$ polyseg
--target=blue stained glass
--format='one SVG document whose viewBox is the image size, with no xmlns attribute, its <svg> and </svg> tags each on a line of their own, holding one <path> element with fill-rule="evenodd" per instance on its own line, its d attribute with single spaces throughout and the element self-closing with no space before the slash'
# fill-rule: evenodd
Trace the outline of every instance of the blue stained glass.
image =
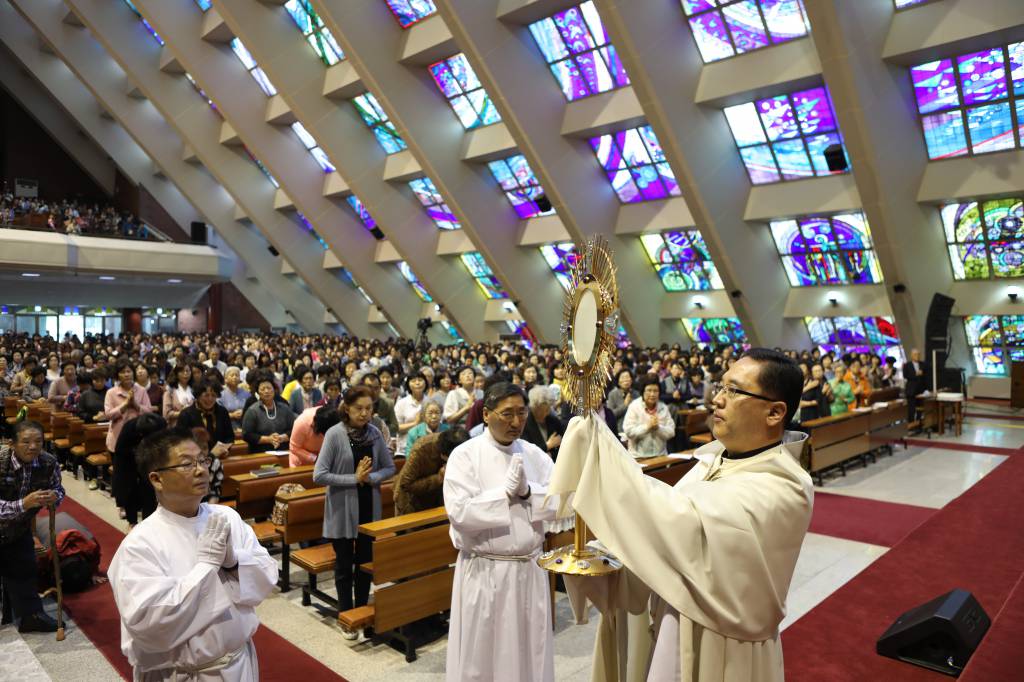
<svg viewBox="0 0 1024 682">
<path fill-rule="evenodd" d="M 791 286 L 810 286 L 818 283 L 812 271 L 809 269 L 806 257 L 802 256 L 782 256 L 782 260 L 785 272 Z"/>
<path fill-rule="evenodd" d="M 489 299 L 502 299 L 509 297 L 480 252 L 469 252 L 461 254 L 460 258 L 485 295 Z"/>
<path fill-rule="evenodd" d="M 1020 346 L 1024 345 L 1024 316 L 1005 315 L 1000 317 L 1000 321 L 1003 331 L 1004 338 L 1007 345 L 1016 346 Z"/>
<path fill-rule="evenodd" d="M 773 221 L 770 225 L 771 233 L 791 286 L 835 284 L 862 284 L 882 282 L 881 271 L 874 251 L 866 218 L 860 212 L 830 217 L 810 217 L 793 220 Z"/>
<path fill-rule="evenodd" d="M 690 18 L 689 23 L 698 48 L 705 63 L 716 61 L 733 56 L 735 53 L 724 21 L 716 11 Z"/>
<path fill-rule="evenodd" d="M 717 5 L 716 0 L 682 0 L 683 11 L 688 15 L 698 12 L 702 12 L 713 8 Z"/>
<path fill-rule="evenodd" d="M 540 249 L 548 265 L 555 275 L 559 283 L 567 292 L 570 288 L 571 282 L 569 272 L 576 259 L 575 246 L 572 242 L 564 242 L 541 246 Z"/>
<path fill-rule="evenodd" d="M 974 356 L 976 368 L 979 373 L 994 375 L 1003 375 L 1007 372 L 1003 362 L 1003 348 L 994 348 L 980 347 L 982 348 L 972 348 Z"/>
<path fill-rule="evenodd" d="M 403 28 L 407 28 L 425 18 L 435 14 L 437 10 L 432 0 L 386 0 L 389 7 Z"/>
<path fill-rule="evenodd" d="M 960 73 L 964 102 L 968 105 L 997 100 L 1006 98 L 1008 93 L 1006 67 L 1002 47 L 990 50 L 959 56 L 956 61 Z"/>
<path fill-rule="evenodd" d="M 1009 102 L 1001 103 L 969 108 L 967 112 L 968 129 L 970 134 L 972 151 L 977 154 L 994 152 L 1013 148 L 1015 144 L 1013 127 Z"/>
<path fill-rule="evenodd" d="M 768 37 L 755 0 L 743 0 L 739 2 L 723 7 L 722 12 L 731 35 L 737 52 L 742 53 L 768 46 Z"/>
<path fill-rule="evenodd" d="M 741 148 L 740 153 L 749 175 L 751 182 L 756 185 L 778 182 L 781 178 L 775 159 L 768 145 L 760 145 L 752 147 Z"/>
<path fill-rule="evenodd" d="M 252 69 L 256 67 L 256 62 L 242 42 L 238 38 L 234 38 L 230 44 L 233 51 L 247 69 Z"/>
<path fill-rule="evenodd" d="M 550 16 L 530 24 L 529 28 L 534 39 L 546 60 L 550 64 L 569 56 L 569 52 L 554 21 Z"/>
<path fill-rule="evenodd" d="M 967 155 L 967 144 L 961 112 L 957 111 L 933 114 L 922 118 L 922 124 L 929 156 L 931 160 Z"/>
<path fill-rule="evenodd" d="M 974 316 L 966 316 L 964 320 L 966 333 L 969 345 L 976 346 L 997 346 L 1003 344 L 998 317 L 993 315 L 978 315 Z"/>
<path fill-rule="evenodd" d="M 798 139 L 774 143 L 772 147 L 780 170 L 784 179 L 791 180 L 814 176 L 813 170 L 803 140 Z"/>
<path fill-rule="evenodd" d="M 641 243 L 659 278 L 667 291 L 684 291 L 718 289 L 724 288 L 717 270 L 712 262 L 705 243 L 699 232 L 691 231 L 675 231 L 662 234 L 645 234 L 640 237 Z"/>
<path fill-rule="evenodd" d="M 1015 107 L 1018 124 L 1018 138 L 1024 141 L 1024 99 L 1020 99 L 1015 102 Z"/>
<path fill-rule="evenodd" d="M 406 261 L 399 261 L 396 265 L 399 271 L 409 284 L 411 285 L 418 297 L 425 302 L 432 302 L 433 299 L 420 282 Z"/>
<path fill-rule="evenodd" d="M 925 114 L 931 113 L 960 105 L 960 99 L 957 88 L 951 59 L 943 59 L 911 68 L 911 75 L 919 112 Z"/>
<path fill-rule="evenodd" d="M 829 318 L 817 317 L 805 317 L 804 319 L 812 342 L 817 345 L 828 344 L 833 343 L 835 335 L 834 328 Z"/>
<path fill-rule="evenodd" d="M 481 85 L 474 71 L 463 53 L 460 53 L 444 61 L 450 72 L 457 82 L 462 91 L 466 92 L 481 87 Z"/>
<path fill-rule="evenodd" d="M 714 346 L 723 345 L 747 345 L 747 337 L 738 318 L 684 318 L 682 322 L 688 335 L 694 343 L 707 344 Z"/>
<path fill-rule="evenodd" d="M 994 277 L 1013 278 L 1024 277 L 1024 242 L 997 241 L 990 244 L 989 248 Z"/>
<path fill-rule="evenodd" d="M 800 228 L 805 238 L 809 252 L 818 252 L 833 251 L 838 249 L 834 239 L 830 221 L 826 218 L 807 218 L 799 221 Z"/>
<path fill-rule="evenodd" d="M 410 181 L 409 185 L 416 197 L 426 210 L 428 215 L 434 222 L 439 229 L 448 230 L 461 229 L 461 225 L 451 210 L 445 202 L 434 184 L 427 176 Z"/>
<path fill-rule="evenodd" d="M 353 193 L 346 197 L 347 202 L 368 230 L 372 230 L 378 226 L 364 205 Z"/>
<path fill-rule="evenodd" d="M 488 166 L 493 176 L 502 188 L 517 214 L 522 219 L 530 218 L 539 215 L 547 215 L 555 213 L 553 207 L 542 211 L 536 200 L 545 193 L 535 176 L 524 155 L 514 155 L 503 159 L 489 162 Z"/>
<path fill-rule="evenodd" d="M 353 103 L 364 122 L 371 128 L 378 142 L 389 155 L 406 149 L 406 144 L 398 133 L 375 97 L 372 93 L 368 92 L 353 98 Z"/>
<path fill-rule="evenodd" d="M 1015 240 L 1024 239 L 1024 209 L 1021 199 L 1014 198 L 986 201 L 983 205 L 984 219 L 987 226 L 986 235 L 989 239 Z"/>
<path fill-rule="evenodd" d="M 860 249 L 872 247 L 870 234 L 865 216 L 859 213 L 832 216 L 833 234 L 838 247 L 842 249 Z"/>
<path fill-rule="evenodd" d="M 470 129 L 498 122 L 501 118 L 488 95 L 481 85 L 465 55 L 461 53 L 431 65 L 429 69 L 438 87 L 448 100 L 464 128 Z"/>
<path fill-rule="evenodd" d="M 816 175 L 820 176 L 834 174 L 840 174 L 847 171 L 833 171 L 829 169 L 827 160 L 825 156 L 825 152 L 828 147 L 838 144 L 842 145 L 842 141 L 838 133 L 832 132 L 806 138 L 806 142 L 810 158 Z M 845 157 L 845 147 L 843 151 Z M 849 162 L 847 158 L 848 167 Z"/>
<path fill-rule="evenodd" d="M 910 7 L 927 2 L 929 2 L 932 0 L 895 0 L 896 9 L 902 9 Z"/>
<path fill-rule="evenodd" d="M 799 228 L 796 220 L 786 220 L 784 221 L 775 221 L 770 223 L 770 229 L 779 254 L 806 253 L 809 249 Z"/>
<path fill-rule="evenodd" d="M 207 11 L 211 8 L 212 4 L 211 0 L 195 0 L 196 3 L 203 12 Z"/>
</svg>

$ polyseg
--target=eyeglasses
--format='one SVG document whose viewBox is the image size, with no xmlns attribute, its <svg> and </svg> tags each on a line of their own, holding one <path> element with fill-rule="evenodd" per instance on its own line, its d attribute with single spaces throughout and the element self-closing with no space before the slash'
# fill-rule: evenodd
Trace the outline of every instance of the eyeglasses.
<svg viewBox="0 0 1024 682">
<path fill-rule="evenodd" d="M 528 416 L 528 410 L 522 409 L 524 410 L 496 412 L 494 413 L 502 422 L 511 422 L 514 420 L 526 420 Z"/>
<path fill-rule="evenodd" d="M 720 394 L 724 394 L 727 400 L 731 400 L 738 396 L 746 396 L 765 401 L 772 402 L 778 402 L 777 399 L 747 391 L 738 388 L 730 385 L 722 385 L 713 390 L 713 396 L 716 397 Z"/>
<path fill-rule="evenodd" d="M 154 472 L 160 472 L 175 469 L 181 469 L 185 471 L 191 470 L 196 471 L 196 470 L 201 471 L 207 469 L 212 461 L 211 458 L 204 458 L 191 462 L 183 462 L 178 464 L 155 469 Z"/>
</svg>

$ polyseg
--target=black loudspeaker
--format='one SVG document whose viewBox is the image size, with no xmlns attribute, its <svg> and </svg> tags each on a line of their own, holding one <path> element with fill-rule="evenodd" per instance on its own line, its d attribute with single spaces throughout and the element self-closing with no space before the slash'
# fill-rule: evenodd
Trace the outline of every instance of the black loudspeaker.
<svg viewBox="0 0 1024 682">
<path fill-rule="evenodd" d="M 279 256 L 279 252 L 278 251 L 274 246 L 270 245 L 268 246 L 268 250 L 274 257 Z"/>
<path fill-rule="evenodd" d="M 833 172 L 838 172 L 847 170 L 849 166 L 842 144 L 834 144 L 827 147 L 824 151 L 824 155 L 828 169 Z"/>
<path fill-rule="evenodd" d="M 939 293 L 935 293 L 930 304 L 925 327 L 925 361 L 932 362 L 933 356 L 933 351 L 937 351 L 935 358 L 935 368 L 941 377 L 944 370 L 949 342 L 949 319 L 956 300 Z"/>
<path fill-rule="evenodd" d="M 991 625 L 991 621 L 979 603 L 969 591 L 957 589 L 906 612 L 897 618 L 876 643 L 876 653 L 953 676 L 959 675 Z"/>
<path fill-rule="evenodd" d="M 539 211 L 543 213 L 548 212 L 552 210 L 552 206 L 551 201 L 547 198 L 545 194 L 541 194 L 536 197 L 535 202 Z"/>
<path fill-rule="evenodd" d="M 191 242 L 197 244 L 207 244 L 207 226 L 204 222 L 194 221 L 191 224 Z"/>
</svg>

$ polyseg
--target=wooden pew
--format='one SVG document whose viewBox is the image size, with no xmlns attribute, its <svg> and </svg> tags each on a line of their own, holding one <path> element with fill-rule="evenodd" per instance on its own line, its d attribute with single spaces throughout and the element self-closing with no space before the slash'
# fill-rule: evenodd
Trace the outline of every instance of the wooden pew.
<svg viewBox="0 0 1024 682">
<path fill-rule="evenodd" d="M 713 440 L 713 436 L 710 431 L 708 424 L 708 418 L 710 414 L 707 410 L 697 409 L 684 409 L 679 411 L 680 415 L 685 415 L 685 426 L 687 435 L 691 443 L 698 446 L 706 444 Z"/>
<path fill-rule="evenodd" d="M 297 483 L 308 489 L 313 487 L 313 465 L 306 465 L 298 467 L 280 469 L 278 475 L 266 477 L 258 477 L 248 473 L 235 475 L 230 477 L 238 486 L 236 510 L 245 519 L 252 518 L 259 519 L 268 517 L 272 510 L 275 496 L 279 487 L 287 483 Z"/>
<path fill-rule="evenodd" d="M 322 535 L 326 487 L 317 487 L 293 493 L 278 493 L 274 500 L 287 505 L 285 524 L 275 524 L 274 529 L 279 536 L 282 544 L 282 565 L 279 582 L 280 590 L 285 593 L 291 589 L 290 577 L 291 563 L 291 544 L 322 539 Z M 316 586 L 317 571 L 309 568 L 320 569 L 320 563 L 315 556 L 305 555 L 306 561 L 302 567 L 306 569 L 309 577 L 309 592 L 303 591 L 303 605 L 310 605 L 309 594 L 321 595 Z M 334 553 L 332 549 L 331 553 L 329 570 L 333 570 Z"/>
<path fill-rule="evenodd" d="M 222 484 L 222 499 L 229 499 L 237 497 L 238 491 L 237 483 L 233 480 L 234 476 L 244 474 L 268 464 L 286 467 L 288 463 L 288 457 L 286 453 L 282 455 L 278 454 L 260 453 L 234 456 L 230 454 L 221 460 L 224 476 L 224 480 Z"/>
<path fill-rule="evenodd" d="M 844 476 L 846 472 L 846 462 L 852 458 L 863 455 L 871 449 L 870 441 L 867 434 L 869 429 L 869 412 L 848 412 L 842 414 L 811 420 L 800 425 L 810 432 L 811 452 L 811 460 L 810 473 L 817 478 L 820 486 L 822 480 L 821 471 L 839 464 Z"/>
<path fill-rule="evenodd" d="M 865 401 L 868 406 L 871 406 L 878 402 L 885 402 L 890 403 L 900 399 L 901 391 L 900 387 L 888 387 L 874 390 L 867 396 Z"/>
<path fill-rule="evenodd" d="M 433 509 L 361 525 L 359 531 L 373 538 L 373 563 L 360 567 L 372 573 L 374 585 L 374 604 L 340 613 L 338 622 L 349 631 L 373 626 L 375 638 L 402 645 L 407 663 L 416 660 L 415 642 L 408 631 L 409 624 L 450 609 L 456 551 L 450 540 L 448 520 L 443 506 Z"/>
<path fill-rule="evenodd" d="M 869 419 L 869 439 L 873 448 L 886 449 L 891 455 L 894 443 L 902 443 L 905 450 L 907 446 L 906 439 L 908 434 L 907 411 L 906 401 L 902 399 L 889 400 L 885 408 L 871 411 Z"/>
</svg>

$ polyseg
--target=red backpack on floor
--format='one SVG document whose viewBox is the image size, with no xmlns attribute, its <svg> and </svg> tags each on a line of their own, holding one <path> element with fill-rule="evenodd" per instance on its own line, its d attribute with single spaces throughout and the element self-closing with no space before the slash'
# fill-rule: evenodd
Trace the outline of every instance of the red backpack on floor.
<svg viewBox="0 0 1024 682">
<path fill-rule="evenodd" d="M 90 538 L 79 530 L 73 528 L 58 532 L 56 540 L 56 550 L 59 558 L 63 591 L 72 593 L 84 590 L 93 584 L 92 577 L 100 572 L 100 564 L 101 552 L 99 544 L 94 538 Z M 53 586 L 54 582 L 52 557 L 48 551 L 40 557 L 38 566 L 40 570 L 39 581 L 41 585 Z"/>
</svg>

